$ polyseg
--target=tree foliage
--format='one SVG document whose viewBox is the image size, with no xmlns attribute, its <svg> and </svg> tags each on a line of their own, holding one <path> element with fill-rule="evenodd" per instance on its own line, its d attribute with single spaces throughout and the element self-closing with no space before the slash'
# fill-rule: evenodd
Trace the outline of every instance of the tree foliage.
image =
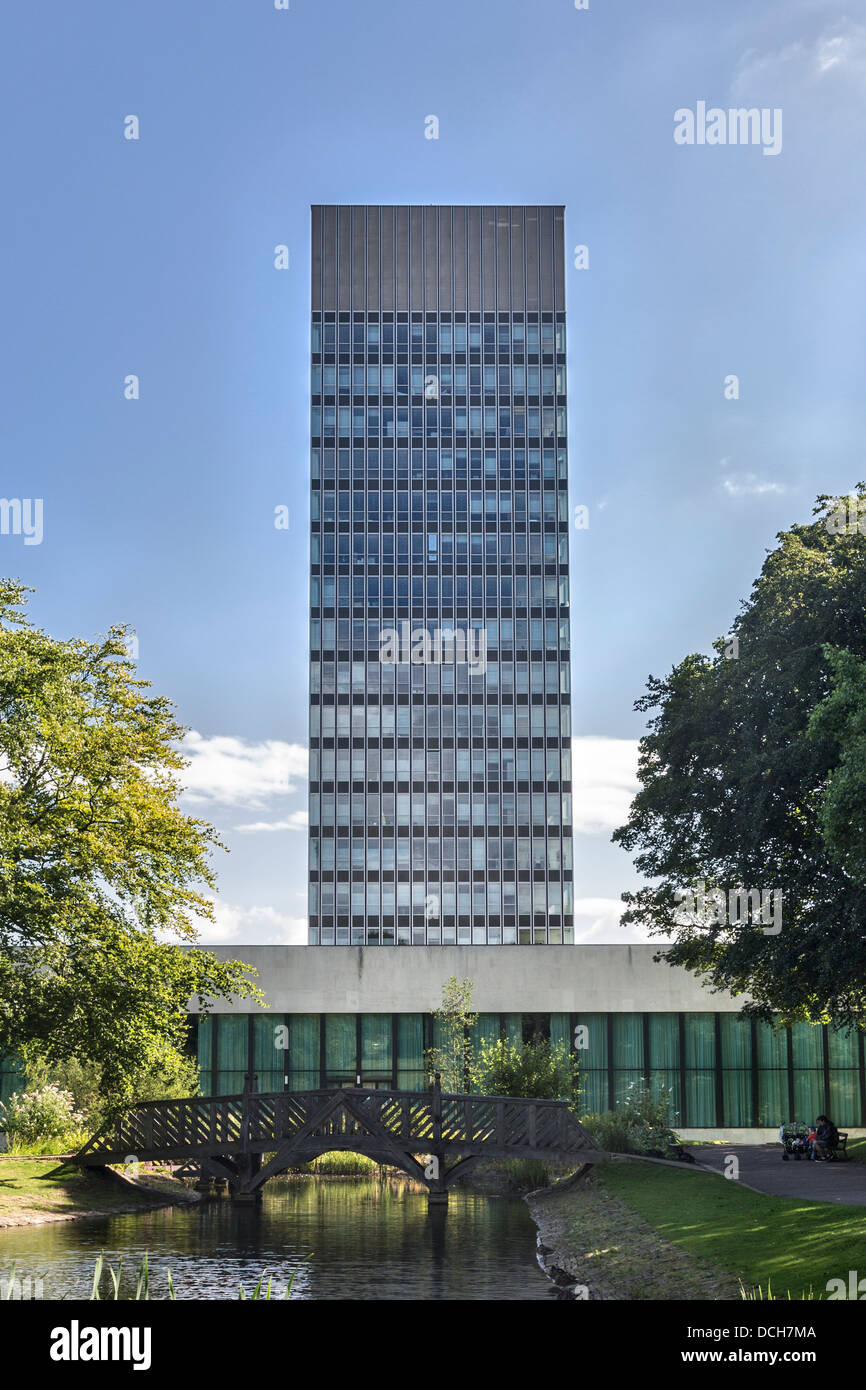
<svg viewBox="0 0 866 1390">
<path fill-rule="evenodd" d="M 443 985 L 440 1005 L 433 1011 L 434 1047 L 425 1054 L 430 1079 L 439 1072 L 443 1091 L 462 1094 L 467 1088 L 471 1074 L 473 1051 L 470 1032 L 478 1017 L 472 1009 L 473 983 L 467 979 L 460 981 L 452 975 Z"/>
<path fill-rule="evenodd" d="M 75 1057 L 98 1063 L 104 1095 L 133 1096 L 137 1081 L 167 1067 L 185 1043 L 188 1001 L 195 996 L 203 1007 L 215 996 L 259 994 L 249 982 L 246 966 L 193 947 L 201 920 L 212 918 L 210 852 L 219 843 L 211 826 L 183 814 L 176 803 L 184 760 L 178 746 L 184 735 L 168 700 L 151 695 L 128 657 L 124 627 L 115 627 L 100 641 L 54 639 L 32 625 L 24 613 L 26 590 L 15 581 L 0 581 L 0 1053 L 28 1049 L 53 1062 Z"/>
<path fill-rule="evenodd" d="M 651 677 L 636 709 L 652 713 L 639 755 L 640 788 L 627 821 L 612 837 L 629 851 L 650 883 L 626 898 L 625 923 L 638 922 L 672 941 L 665 960 L 699 974 L 710 986 L 751 997 L 745 1011 L 768 1018 L 775 1010 L 787 1021 L 835 1019 L 849 1024 L 866 1022 L 866 855 L 863 837 L 866 784 L 866 538 L 857 522 L 840 528 L 838 502 L 820 496 L 811 522 L 781 532 L 734 624 L 735 645 L 720 638 L 713 658 L 690 654 L 664 679 Z M 740 887 L 783 891 L 782 927 L 778 935 L 766 934 L 759 925 L 733 927 L 725 919 L 713 925 L 676 911 L 677 893 L 699 885 L 730 890 Z M 866 489 L 859 483 L 847 515 L 858 516 L 866 504 Z"/>
<path fill-rule="evenodd" d="M 472 1071 L 474 1089 L 483 1094 L 541 1099 L 577 1101 L 579 1086 L 579 1062 L 576 1054 L 570 1051 L 564 1043 L 556 1044 L 542 1038 L 520 1043 L 501 1038 L 493 1041 L 482 1041 L 475 1054 Z"/>
</svg>

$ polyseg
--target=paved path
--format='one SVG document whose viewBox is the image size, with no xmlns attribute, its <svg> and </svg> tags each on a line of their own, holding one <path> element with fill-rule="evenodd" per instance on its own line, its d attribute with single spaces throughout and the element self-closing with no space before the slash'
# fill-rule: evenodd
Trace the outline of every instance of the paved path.
<svg viewBox="0 0 866 1390">
<path fill-rule="evenodd" d="M 866 1164 L 852 1161 L 824 1163 L 790 1159 L 787 1163 L 781 1160 L 781 1145 L 702 1145 L 686 1144 L 686 1148 L 699 1162 L 724 1173 L 725 1157 L 734 1153 L 739 1161 L 739 1179 L 746 1185 L 768 1195 L 810 1199 L 832 1203 L 866 1205 Z"/>
</svg>

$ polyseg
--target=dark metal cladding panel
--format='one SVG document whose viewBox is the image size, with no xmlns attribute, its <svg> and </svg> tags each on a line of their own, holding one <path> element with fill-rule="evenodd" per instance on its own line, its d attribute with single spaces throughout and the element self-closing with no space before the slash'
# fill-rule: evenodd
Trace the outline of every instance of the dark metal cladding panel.
<svg viewBox="0 0 866 1390">
<path fill-rule="evenodd" d="M 547 311 L 554 309 L 553 218 L 553 209 L 549 206 L 540 208 L 541 221 L 540 230 L 540 252 L 541 309 Z"/>
<path fill-rule="evenodd" d="M 525 282 L 523 256 L 524 252 L 524 211 L 522 207 L 512 207 L 510 211 L 511 219 L 511 303 L 514 311 L 523 311 L 525 307 Z"/>
<path fill-rule="evenodd" d="M 394 231 L 396 210 L 392 207 L 382 207 L 381 212 L 381 308 L 386 311 L 393 311 L 395 306 L 395 240 Z"/>
<path fill-rule="evenodd" d="M 553 287 L 555 291 L 556 309 L 563 310 L 566 305 L 566 210 L 562 207 L 554 207 L 553 212 Z"/>
<path fill-rule="evenodd" d="M 425 310 L 438 311 L 438 225 L 439 209 L 434 206 L 424 208 L 424 242 Z"/>
<path fill-rule="evenodd" d="M 496 209 L 486 205 L 482 211 L 482 308 L 487 311 L 496 309 Z"/>
<path fill-rule="evenodd" d="M 380 209 L 374 205 L 366 208 L 366 274 L 367 280 L 366 307 L 369 312 L 376 312 L 380 306 L 380 282 L 379 269 L 380 247 Z"/>
<path fill-rule="evenodd" d="M 526 242 L 525 264 L 526 268 L 526 309 L 529 313 L 539 309 L 538 279 L 539 251 L 538 246 L 538 209 L 534 207 L 527 207 L 525 212 Z"/>
<path fill-rule="evenodd" d="M 510 269 L 510 209 L 506 207 L 496 207 L 496 252 L 497 274 L 497 308 L 508 312 L 511 308 Z"/>
<path fill-rule="evenodd" d="M 439 303 L 441 310 L 446 311 L 453 309 L 452 277 L 451 269 L 452 234 L 451 230 L 453 209 L 449 207 L 442 207 L 439 211 L 439 254 L 438 258 L 439 268 Z"/>
<path fill-rule="evenodd" d="M 455 207 L 453 211 L 452 225 L 453 233 L 453 306 L 455 311 L 466 312 L 468 305 L 467 240 L 467 207 Z"/>
<path fill-rule="evenodd" d="M 336 277 L 337 271 L 337 209 L 334 205 L 323 208 L 323 308 L 328 311 L 334 311 L 337 306 Z"/>
<path fill-rule="evenodd" d="M 409 211 L 410 226 L 409 237 L 410 277 L 410 309 L 415 310 L 422 310 L 424 305 L 423 260 L 423 230 L 424 208 L 420 206 L 410 206 Z"/>
<path fill-rule="evenodd" d="M 322 306 L 322 209 L 314 205 L 311 209 L 311 308 L 314 313 L 319 312 Z"/>
<path fill-rule="evenodd" d="M 348 310 L 352 308 L 351 299 L 351 218 L 352 208 L 342 205 L 338 209 L 338 254 L 337 309 Z"/>
<path fill-rule="evenodd" d="M 467 260 L 468 276 L 468 298 L 470 311 L 477 311 L 481 309 L 481 221 L 482 209 L 478 207 L 468 207 L 468 256 Z"/>
<path fill-rule="evenodd" d="M 365 246 L 366 230 L 366 207 L 355 205 L 352 209 L 352 288 L 351 297 L 353 310 L 365 311 L 366 305 L 366 250 Z"/>
<path fill-rule="evenodd" d="M 397 269 L 397 310 L 404 311 L 409 308 L 409 207 L 400 205 L 397 209 L 397 232 L 396 247 Z"/>
</svg>

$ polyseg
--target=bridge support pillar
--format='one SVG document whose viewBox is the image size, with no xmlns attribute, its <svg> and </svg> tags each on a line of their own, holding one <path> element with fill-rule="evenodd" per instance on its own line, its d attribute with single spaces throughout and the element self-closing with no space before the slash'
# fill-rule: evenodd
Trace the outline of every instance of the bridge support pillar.
<svg viewBox="0 0 866 1390">
<path fill-rule="evenodd" d="M 262 1199 L 262 1192 L 260 1188 L 253 1191 L 231 1191 L 231 1203 L 241 1206 L 256 1206 Z"/>
<path fill-rule="evenodd" d="M 447 1206 L 449 1199 L 449 1193 L 447 1188 L 440 1190 L 431 1189 L 428 1190 L 428 1207 L 437 1206 Z"/>
<path fill-rule="evenodd" d="M 214 1180 L 203 1175 L 199 1177 L 194 1186 L 194 1190 L 203 1194 L 212 1194 L 214 1190 L 215 1186 Z"/>
</svg>

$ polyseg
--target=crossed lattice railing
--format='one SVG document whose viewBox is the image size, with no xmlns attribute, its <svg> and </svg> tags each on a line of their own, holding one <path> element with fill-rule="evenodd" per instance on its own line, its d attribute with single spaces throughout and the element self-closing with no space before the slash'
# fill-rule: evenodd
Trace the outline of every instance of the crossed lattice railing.
<svg viewBox="0 0 866 1390">
<path fill-rule="evenodd" d="M 294 1138 L 321 1141 L 332 1138 L 342 1145 L 356 1135 L 360 1143 L 383 1131 L 391 1141 L 413 1148 L 427 1144 L 449 1149 L 488 1147 L 569 1154 L 596 1147 L 564 1102 L 516 1098 L 449 1094 L 438 1091 L 414 1092 L 355 1089 L 267 1093 L 251 1091 L 239 1096 L 167 1100 L 145 1103 L 121 1115 L 109 1129 L 91 1139 L 78 1156 L 85 1161 L 116 1162 L 126 1156 L 153 1157 L 203 1152 L 222 1153 L 273 1148 Z"/>
</svg>

